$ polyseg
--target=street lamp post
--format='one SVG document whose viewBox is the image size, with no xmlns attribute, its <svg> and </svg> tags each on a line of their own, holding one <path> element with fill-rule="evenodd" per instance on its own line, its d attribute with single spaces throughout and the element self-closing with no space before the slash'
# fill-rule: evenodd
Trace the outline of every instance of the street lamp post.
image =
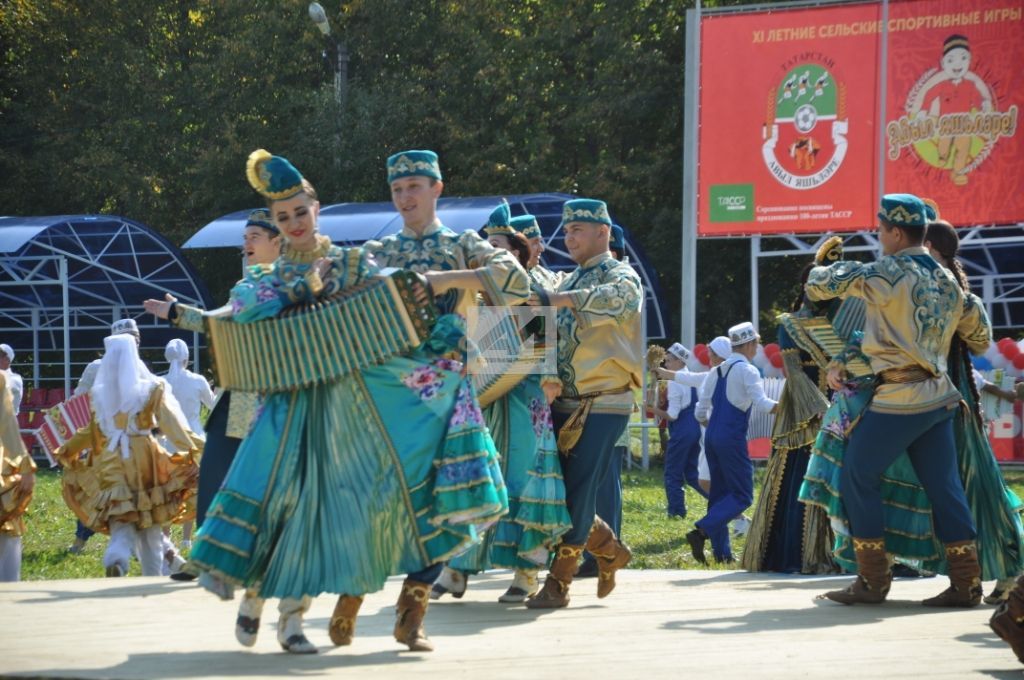
<svg viewBox="0 0 1024 680">
<path fill-rule="evenodd" d="M 345 40 L 338 40 L 332 33 L 327 15 L 323 7 L 317 2 L 311 2 L 308 8 L 309 16 L 321 32 L 327 39 L 330 45 L 333 58 L 332 65 L 334 80 L 335 99 L 340 109 L 344 109 L 347 99 L 347 77 L 349 57 Z"/>
</svg>

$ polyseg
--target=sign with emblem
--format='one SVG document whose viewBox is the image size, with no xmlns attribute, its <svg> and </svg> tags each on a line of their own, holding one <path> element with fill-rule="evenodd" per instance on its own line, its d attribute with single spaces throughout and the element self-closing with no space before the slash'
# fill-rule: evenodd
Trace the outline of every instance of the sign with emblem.
<svg viewBox="0 0 1024 680">
<path fill-rule="evenodd" d="M 886 192 L 907 192 L 935 200 L 942 216 L 959 226 L 1024 222 L 1024 149 L 1019 120 L 1024 94 L 1024 0 L 911 0 L 889 4 L 887 24 L 879 2 L 776 9 L 757 12 L 712 12 L 701 17 L 699 140 L 697 163 L 698 233 L 703 236 L 867 230 L 875 228 L 880 176 Z"/>
</svg>

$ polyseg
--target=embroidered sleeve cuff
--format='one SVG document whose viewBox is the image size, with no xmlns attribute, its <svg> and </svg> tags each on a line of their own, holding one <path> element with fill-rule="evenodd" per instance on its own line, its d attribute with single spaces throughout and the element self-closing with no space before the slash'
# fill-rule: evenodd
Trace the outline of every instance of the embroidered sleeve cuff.
<svg viewBox="0 0 1024 680">
<path fill-rule="evenodd" d="M 170 322 L 177 328 L 194 332 L 205 333 L 204 317 L 204 313 L 201 309 L 188 305 L 180 303 L 175 303 L 172 311 L 173 317 Z"/>
</svg>

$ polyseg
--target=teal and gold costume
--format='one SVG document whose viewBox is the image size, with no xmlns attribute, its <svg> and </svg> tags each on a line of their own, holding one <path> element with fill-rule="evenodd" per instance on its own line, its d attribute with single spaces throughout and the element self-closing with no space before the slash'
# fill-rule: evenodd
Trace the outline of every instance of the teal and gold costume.
<svg viewBox="0 0 1024 680">
<path fill-rule="evenodd" d="M 539 376 L 534 374 L 527 376 L 508 393 L 484 409 L 484 416 L 501 457 L 502 471 L 509 494 L 509 514 L 502 518 L 481 543 L 448 563 L 449 567 L 467 574 L 494 568 L 508 568 L 530 571 L 546 566 L 559 538 L 572 526 L 565 504 L 565 491 L 548 403 Z M 503 202 L 492 213 L 484 229 L 487 235 L 514 235 L 508 204 Z"/>
<path fill-rule="evenodd" d="M 429 339 L 414 352 L 353 372 L 336 381 L 268 395 L 207 515 L 191 557 L 198 567 L 228 583 L 257 588 L 261 597 L 301 598 L 327 591 L 357 596 L 380 589 L 389 575 L 421 571 L 466 549 L 479 538 L 478 530 L 491 524 L 507 511 L 507 499 L 494 447 L 460 362 L 451 358 L 465 337 L 460 319 L 447 315 L 439 318 Z M 312 251 L 299 252 L 286 247 L 273 267 L 254 268 L 231 292 L 230 310 L 235 322 L 246 323 L 272 317 L 288 307 L 311 303 L 362 283 L 379 270 L 364 249 L 335 247 L 322 235 Z M 249 181 L 264 195 L 282 201 L 307 190 L 299 173 L 284 159 L 259 151 L 250 156 Z M 409 604 L 400 599 L 400 625 L 396 626 L 396 638 L 407 642 L 406 625 L 413 619 L 409 644 L 423 642 L 421 616 L 409 617 Z M 323 258 L 331 264 L 322 277 L 312 265 Z"/>
<path fill-rule="evenodd" d="M 572 528 L 564 535 L 542 591 L 527 604 L 531 609 L 567 606 L 568 590 L 584 548 L 598 559 L 598 597 L 605 597 L 614 589 L 614 572 L 629 562 L 631 554 L 607 524 L 596 515 L 596 493 L 608 469 L 615 444 L 627 424 L 633 407 L 633 390 L 641 386 L 643 343 L 640 311 L 644 299 L 640 280 L 631 266 L 615 259 L 608 250 L 590 258 L 562 280 L 557 293 L 571 301 L 571 306 L 557 310 L 558 369 L 563 391 L 552 407 Z M 581 223 L 610 232 L 611 220 L 605 202 L 591 199 L 573 199 L 564 205 L 562 224 Z"/>
<path fill-rule="evenodd" d="M 962 291 L 953 276 L 936 262 L 924 247 L 907 247 L 870 264 L 844 261 L 811 270 L 805 289 L 809 300 L 854 297 L 864 300 L 866 316 L 863 349 L 875 377 L 873 395 L 850 434 L 845 450 L 839 486 L 848 516 L 859 576 L 846 590 L 828 593 L 826 597 L 846 604 L 882 602 L 887 594 L 890 577 L 887 556 L 885 507 L 881 489 L 886 470 L 905 452 L 931 503 L 935 535 L 944 545 L 951 585 L 943 594 L 925 601 L 929 606 L 973 606 L 981 600 L 980 571 L 975 543 L 976 531 L 958 472 L 953 420 L 962 395 L 947 375 L 947 355 L 957 336 L 971 352 L 983 353 L 991 341 L 991 328 L 979 299 Z M 898 230 L 921 239 L 927 219 L 925 205 L 915 196 L 903 194 L 884 195 L 879 216 L 884 231 Z"/>
</svg>

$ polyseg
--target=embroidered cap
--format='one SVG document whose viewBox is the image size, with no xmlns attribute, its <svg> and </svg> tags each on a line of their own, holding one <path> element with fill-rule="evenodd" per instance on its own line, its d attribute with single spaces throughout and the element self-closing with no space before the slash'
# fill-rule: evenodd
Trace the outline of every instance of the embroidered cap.
<svg viewBox="0 0 1024 680">
<path fill-rule="evenodd" d="M 572 222 L 582 222 L 603 224 L 611 227 L 612 223 L 606 203 L 600 200 L 585 198 L 568 200 L 564 205 L 560 227 Z"/>
<path fill-rule="evenodd" d="M 529 240 L 537 240 L 542 237 L 542 233 L 535 216 L 529 214 L 525 214 L 511 219 L 510 223 L 513 229 L 524 235 Z"/>
<path fill-rule="evenodd" d="M 251 153 L 247 161 L 246 172 L 250 184 L 258 193 L 271 200 L 285 200 L 293 197 L 303 191 L 302 182 L 303 178 L 300 172 L 284 157 L 272 155 L 264 149 L 258 149 Z"/>
<path fill-rule="evenodd" d="M 928 222 L 933 222 L 939 219 L 940 215 L 938 205 L 934 200 L 927 198 L 923 198 L 922 201 L 925 206 L 925 215 Z"/>
<path fill-rule="evenodd" d="M 729 339 L 731 347 L 736 347 L 758 339 L 760 338 L 751 322 L 744 322 L 731 327 L 728 331 Z"/>
<path fill-rule="evenodd" d="M 718 336 L 709 343 L 710 349 L 722 360 L 726 359 L 731 352 L 732 348 L 729 338 L 722 336 Z"/>
<path fill-rule="evenodd" d="M 924 202 L 916 196 L 911 194 L 887 194 L 882 197 L 878 217 L 889 224 L 895 226 L 916 228 L 922 228 L 926 226 L 928 220 Z"/>
<path fill-rule="evenodd" d="M 111 325 L 111 335 L 130 334 L 138 338 L 140 335 L 138 327 L 134 319 L 129 318 L 116 321 Z"/>
<path fill-rule="evenodd" d="M 617 249 L 621 251 L 625 250 L 624 230 L 617 224 L 611 224 L 611 235 L 609 247 L 613 249 Z"/>
<path fill-rule="evenodd" d="M 843 241 L 842 237 L 836 236 L 832 236 L 823 243 L 818 249 L 814 259 L 814 263 L 819 266 L 832 264 L 842 259 L 843 253 Z"/>
<path fill-rule="evenodd" d="M 437 153 L 429 150 L 408 150 L 394 154 L 387 159 L 387 179 L 389 183 L 400 178 L 414 176 L 422 176 L 438 180 L 442 179 Z"/>
<path fill-rule="evenodd" d="M 269 231 L 276 235 L 280 233 L 273 221 L 270 214 L 269 209 L 262 208 L 251 211 L 246 222 L 245 227 L 259 227 Z"/>
<path fill-rule="evenodd" d="M 683 345 L 677 342 L 672 344 L 668 349 L 668 353 L 685 362 L 688 362 L 691 356 L 691 352 Z"/>
<path fill-rule="evenodd" d="M 488 236 L 498 235 L 511 236 L 517 232 L 511 225 L 510 207 L 506 200 L 502 198 L 502 201 L 490 214 L 487 222 L 483 229 Z"/>
<path fill-rule="evenodd" d="M 9 361 L 14 362 L 15 354 L 12 347 L 7 344 L 0 344 L 0 353 L 6 355 Z"/>
</svg>

